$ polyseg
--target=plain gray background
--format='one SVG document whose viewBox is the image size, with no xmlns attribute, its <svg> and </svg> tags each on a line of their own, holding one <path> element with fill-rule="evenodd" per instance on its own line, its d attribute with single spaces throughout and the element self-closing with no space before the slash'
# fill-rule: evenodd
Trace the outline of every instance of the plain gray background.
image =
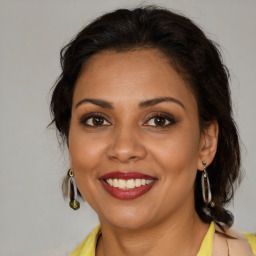
<svg viewBox="0 0 256 256">
<path fill-rule="evenodd" d="M 88 233 L 98 222 L 95 214 L 86 203 L 83 203 L 80 210 L 75 212 L 68 207 L 68 203 L 63 200 L 61 193 L 61 178 L 65 175 L 69 165 L 68 153 L 59 148 L 55 135 L 55 130 L 45 128 L 50 121 L 49 111 L 50 89 L 60 72 L 59 57 L 59 51 L 86 23 L 107 11 L 120 7 L 133 7 L 141 3 L 140 1 L 107 0 L 109 1 L 90 0 L 51 0 L 45 1 L 33 0 L 0 0 L 0 127 L 0 256 L 61 255 L 66 255 L 79 243 L 83 240 Z M 242 185 L 237 192 L 234 205 L 229 206 L 235 216 L 235 228 L 242 231 L 256 232 L 256 174 L 255 169 L 256 145 L 256 103 L 255 98 L 256 92 L 255 79 L 256 55 L 256 0 L 193 0 L 158 1 L 144 1 L 145 4 L 153 3 L 181 11 L 201 26 L 209 37 L 220 44 L 225 61 L 231 73 L 231 86 L 235 117 L 237 121 L 243 144 L 243 166 L 246 172 Z"/>
</svg>

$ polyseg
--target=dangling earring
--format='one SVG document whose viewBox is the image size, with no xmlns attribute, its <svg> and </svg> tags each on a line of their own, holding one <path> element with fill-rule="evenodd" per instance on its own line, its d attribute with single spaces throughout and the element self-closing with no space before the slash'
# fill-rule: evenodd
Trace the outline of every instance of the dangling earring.
<svg viewBox="0 0 256 256">
<path fill-rule="evenodd" d="M 215 204 L 212 200 L 212 197 L 210 185 L 208 174 L 206 169 L 207 167 L 207 165 L 205 161 L 202 162 L 202 163 L 204 167 L 204 170 L 201 177 L 202 192 L 203 198 L 204 201 L 207 206 L 209 205 L 214 208 Z"/>
<path fill-rule="evenodd" d="M 68 172 L 68 195 L 70 199 L 70 200 L 69 204 L 72 209 L 76 210 L 80 208 L 80 204 L 77 200 L 77 188 L 76 183 L 74 177 L 74 171 L 71 169 L 69 169 Z"/>
</svg>

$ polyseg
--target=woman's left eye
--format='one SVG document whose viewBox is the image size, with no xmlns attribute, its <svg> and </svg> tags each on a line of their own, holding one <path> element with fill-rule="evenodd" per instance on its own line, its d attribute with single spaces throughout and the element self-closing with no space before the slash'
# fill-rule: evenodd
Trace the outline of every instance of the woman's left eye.
<svg viewBox="0 0 256 256">
<path fill-rule="evenodd" d="M 155 116 L 151 118 L 143 125 L 147 126 L 164 127 L 166 127 L 175 123 L 175 120 L 173 118 L 164 116 Z"/>
</svg>

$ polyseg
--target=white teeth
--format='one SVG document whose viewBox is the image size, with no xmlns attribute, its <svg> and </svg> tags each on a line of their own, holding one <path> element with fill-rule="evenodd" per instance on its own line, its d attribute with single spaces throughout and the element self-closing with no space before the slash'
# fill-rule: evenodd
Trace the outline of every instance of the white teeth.
<svg viewBox="0 0 256 256">
<path fill-rule="evenodd" d="M 136 187 L 140 187 L 142 184 L 142 183 L 141 179 L 136 179 L 135 181 L 135 185 Z"/>
<path fill-rule="evenodd" d="M 106 182 L 111 186 L 116 187 L 114 188 L 125 189 L 133 189 L 137 187 L 141 187 L 142 186 L 151 184 L 153 181 L 154 180 L 138 179 L 131 179 L 127 180 L 121 179 L 107 179 Z"/>
<path fill-rule="evenodd" d="M 115 180 L 114 178 L 112 186 L 117 187 L 115 188 L 119 187 L 119 182 L 116 178 Z"/>
<path fill-rule="evenodd" d="M 126 182 L 126 180 L 119 179 L 119 186 L 118 187 L 122 189 L 126 188 L 128 182 Z"/>
<path fill-rule="evenodd" d="M 132 189 L 135 188 L 135 181 L 132 179 L 128 180 L 127 181 L 127 187 L 128 189 Z"/>
<path fill-rule="evenodd" d="M 111 179 L 107 179 L 107 183 L 112 186 L 113 186 L 113 180 Z"/>
</svg>

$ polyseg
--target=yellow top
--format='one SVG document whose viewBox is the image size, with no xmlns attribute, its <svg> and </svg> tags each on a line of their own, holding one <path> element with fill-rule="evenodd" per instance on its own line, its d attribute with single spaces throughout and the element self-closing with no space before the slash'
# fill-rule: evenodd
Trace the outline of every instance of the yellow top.
<svg viewBox="0 0 256 256">
<path fill-rule="evenodd" d="M 252 249 L 254 255 L 256 255 L 256 234 L 253 234 L 243 233 L 247 239 Z"/>
<path fill-rule="evenodd" d="M 95 256 L 95 250 L 98 237 L 100 233 L 100 225 L 93 229 L 92 231 L 82 243 L 68 256 Z M 198 256 L 211 256 L 212 252 L 213 238 L 215 230 L 213 221 L 208 230 L 208 231 L 203 240 L 199 251 L 197 255 Z M 253 254 L 256 256 L 256 235 L 252 234 L 244 234 L 248 240 L 252 248 Z"/>
</svg>

